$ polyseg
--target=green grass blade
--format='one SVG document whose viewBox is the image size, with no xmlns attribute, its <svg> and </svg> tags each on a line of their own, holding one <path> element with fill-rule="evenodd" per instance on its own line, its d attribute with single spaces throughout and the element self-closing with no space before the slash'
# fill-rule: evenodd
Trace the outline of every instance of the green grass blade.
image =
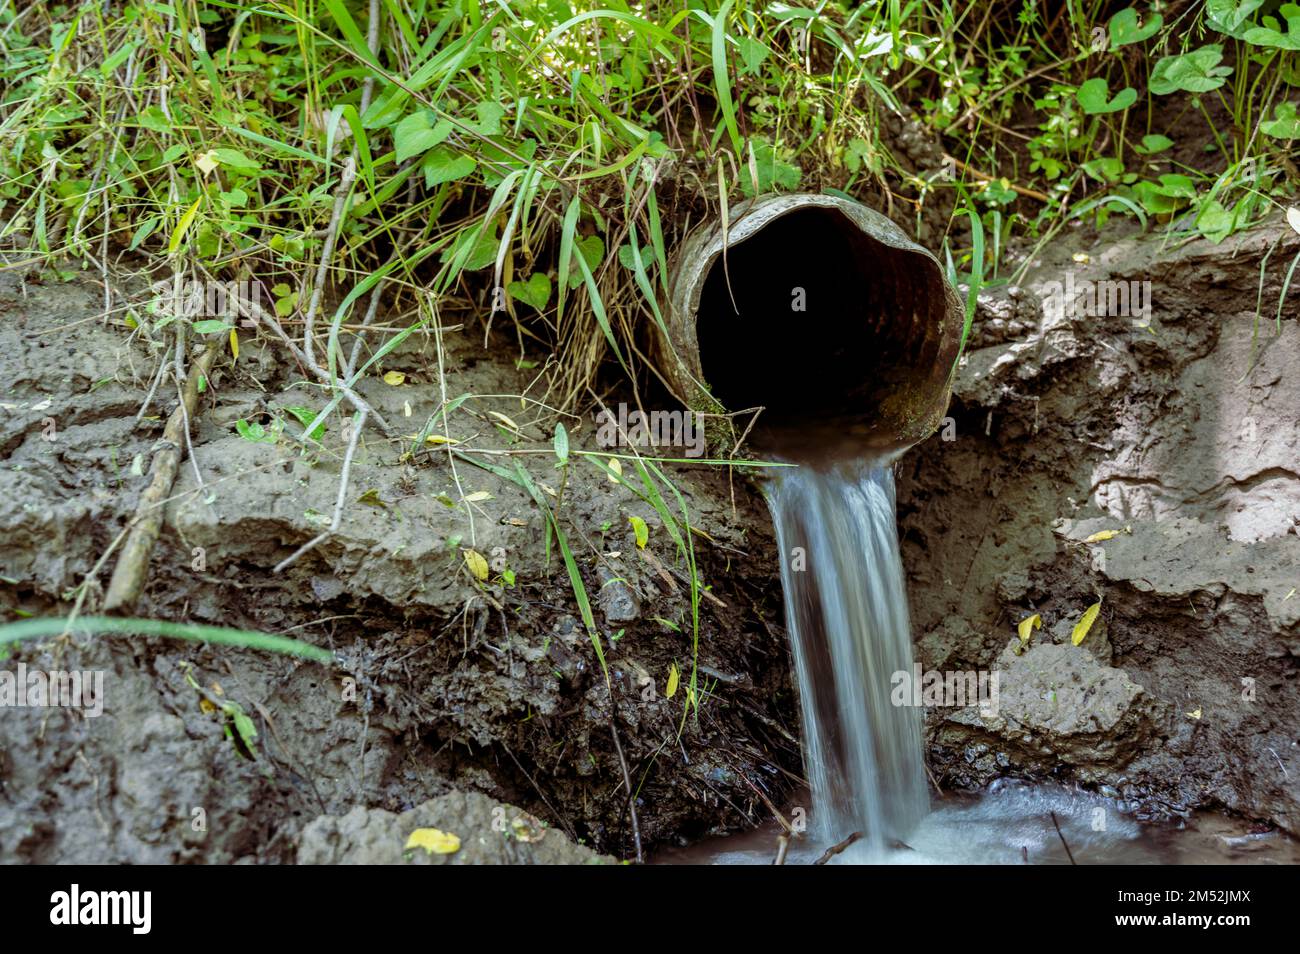
<svg viewBox="0 0 1300 954">
<path fill-rule="evenodd" d="M 24 620 L 0 626 L 0 645 L 59 635 L 69 630 L 74 633 L 137 635 L 171 638 L 273 652 L 302 658 L 328 665 L 334 662 L 334 654 L 319 647 L 283 636 L 230 628 L 156 620 L 109 617 L 80 617 L 69 627 L 67 619 L 60 617 L 45 617 Z"/>
</svg>

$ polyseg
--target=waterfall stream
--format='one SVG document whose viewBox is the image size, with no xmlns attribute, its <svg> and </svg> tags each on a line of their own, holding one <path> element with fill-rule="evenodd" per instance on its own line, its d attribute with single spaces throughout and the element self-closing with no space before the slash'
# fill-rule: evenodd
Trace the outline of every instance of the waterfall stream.
<svg viewBox="0 0 1300 954">
<path fill-rule="evenodd" d="M 801 467 L 784 469 L 768 489 L 768 501 L 777 531 L 787 620 L 801 704 L 805 767 L 811 791 L 810 834 L 816 839 L 835 843 L 859 831 L 869 849 L 884 849 L 905 838 L 929 811 L 922 750 L 920 709 L 890 703 L 891 674 L 912 671 L 913 656 L 907 602 L 896 527 L 893 473 L 887 465 L 841 464 L 825 468 Z"/>
</svg>

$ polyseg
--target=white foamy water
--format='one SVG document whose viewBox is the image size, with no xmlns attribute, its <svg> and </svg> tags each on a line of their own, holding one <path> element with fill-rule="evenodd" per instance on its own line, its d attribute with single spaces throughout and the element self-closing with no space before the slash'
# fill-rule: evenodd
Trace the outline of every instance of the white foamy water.
<svg viewBox="0 0 1300 954">
<path fill-rule="evenodd" d="M 810 833 L 816 841 L 837 842 L 860 831 L 863 851 L 881 851 L 907 837 L 930 809 L 922 758 L 920 709 L 890 704 L 891 674 L 911 670 L 913 657 L 906 595 L 897 538 L 893 474 L 888 467 L 853 464 L 820 469 L 804 466 L 782 471 L 767 491 L 777 534 L 787 619 L 801 704 L 805 768 L 811 791 Z"/>
</svg>

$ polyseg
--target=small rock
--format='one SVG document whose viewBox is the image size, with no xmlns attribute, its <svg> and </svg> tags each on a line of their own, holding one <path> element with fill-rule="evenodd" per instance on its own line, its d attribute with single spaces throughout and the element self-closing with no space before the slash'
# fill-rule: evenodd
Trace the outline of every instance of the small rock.
<svg viewBox="0 0 1300 954">
<path fill-rule="evenodd" d="M 617 577 L 606 568 L 601 567 L 599 572 L 601 587 L 598 601 L 607 623 L 614 624 L 631 622 L 637 619 L 641 613 L 639 603 L 631 588 L 621 577 Z"/>
</svg>

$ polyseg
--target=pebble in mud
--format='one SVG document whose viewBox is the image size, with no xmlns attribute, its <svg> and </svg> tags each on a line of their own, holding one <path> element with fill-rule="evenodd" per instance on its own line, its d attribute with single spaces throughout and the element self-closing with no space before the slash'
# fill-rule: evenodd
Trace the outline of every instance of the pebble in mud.
<svg viewBox="0 0 1300 954">
<path fill-rule="evenodd" d="M 631 622 L 639 618 L 640 612 L 639 602 L 632 590 L 622 578 L 617 576 L 605 567 L 601 567 L 599 573 L 601 581 L 601 588 L 598 601 L 607 622 L 611 624 Z"/>
</svg>

